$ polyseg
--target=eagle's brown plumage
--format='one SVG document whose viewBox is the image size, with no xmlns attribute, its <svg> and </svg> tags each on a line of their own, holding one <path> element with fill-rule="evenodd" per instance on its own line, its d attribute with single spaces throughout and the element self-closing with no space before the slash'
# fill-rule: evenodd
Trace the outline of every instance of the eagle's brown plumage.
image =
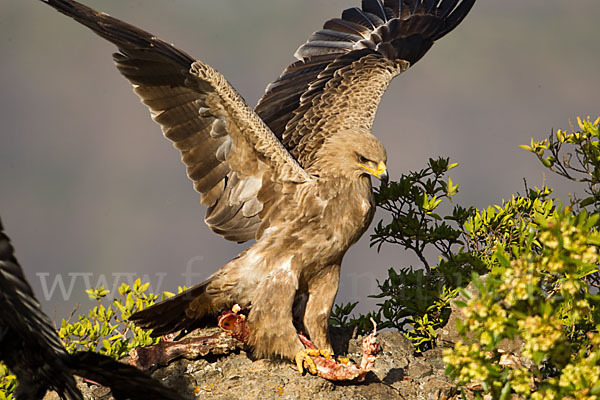
<svg viewBox="0 0 600 400">
<path fill-rule="evenodd" d="M 111 388 L 113 397 L 118 400 L 144 400 L 151 399 L 180 400 L 181 398 L 176 392 L 163 386 L 149 376 L 134 367 L 120 363 L 107 356 L 82 350 L 71 355 L 67 353 L 49 318 L 42 310 L 14 254 L 14 249 L 0 222 L 0 357 L 17 377 L 18 384 L 15 394 L 16 400 L 31 400 L 42 399 L 48 390 L 55 390 L 61 399 L 76 400 L 83 400 L 83 396 L 77 387 L 73 375 L 78 375 Z"/>
<path fill-rule="evenodd" d="M 385 178 L 385 149 L 370 131 L 380 98 L 393 78 L 420 59 L 436 40 L 454 29 L 471 9 L 476 0 L 363 0 L 362 7 L 344 11 L 342 17 L 330 20 L 295 52 L 297 58 L 268 89 L 253 112 L 223 77 L 210 67 L 144 31 L 71 0 L 42 0 L 59 11 L 73 18 L 116 45 L 120 51 L 113 56 L 118 69 L 134 86 L 134 90 L 181 154 L 190 177 L 208 209 L 205 221 L 211 229 L 229 240 L 240 241 L 255 239 L 256 243 L 217 271 L 206 281 L 177 296 L 133 315 L 131 319 L 158 335 L 202 325 L 220 311 L 233 305 L 252 306 L 248 319 L 251 335 L 250 341 L 259 356 L 278 355 L 291 358 L 303 347 L 296 334 L 292 315 L 319 348 L 330 349 L 327 324 L 338 286 L 340 265 L 347 249 L 360 238 L 372 220 L 374 208 L 369 175 Z"/>
</svg>

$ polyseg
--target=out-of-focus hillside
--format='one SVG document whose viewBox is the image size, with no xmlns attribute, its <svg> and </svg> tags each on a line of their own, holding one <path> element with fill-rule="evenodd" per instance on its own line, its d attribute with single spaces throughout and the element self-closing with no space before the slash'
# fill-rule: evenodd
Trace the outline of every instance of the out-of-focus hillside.
<svg viewBox="0 0 600 400">
<path fill-rule="evenodd" d="M 0 122 L 0 215 L 13 238 L 18 255 L 45 309 L 64 317 L 78 301 L 85 309 L 90 304 L 83 293 L 86 278 L 94 285 L 104 276 L 110 287 L 115 280 L 147 274 L 155 289 L 168 290 L 203 279 L 244 248 L 214 235 L 203 223 L 204 212 L 176 154 L 112 63 L 113 46 L 37 0 L 7 0 L 0 3 Z M 600 4 L 597 0 L 480 0 L 459 28 L 436 44 L 423 60 L 393 82 L 381 105 L 373 131 L 387 146 L 391 179 L 406 171 L 423 167 L 427 158 L 444 154 L 460 164 L 451 177 L 462 186 L 458 201 L 483 207 L 523 190 L 522 177 L 532 186 L 544 183 L 543 171 L 535 159 L 517 146 L 547 135 L 552 128 L 566 128 L 570 117 L 598 114 L 600 48 L 598 44 Z M 249 102 L 254 105 L 266 86 L 291 61 L 294 50 L 327 19 L 338 16 L 344 8 L 360 5 L 358 0 L 298 1 L 171 0 L 90 0 L 86 3 L 154 33 L 220 70 Z M 338 301 L 361 300 L 360 312 L 368 310 L 374 301 L 366 299 L 389 266 L 408 265 L 415 260 L 398 248 L 384 248 L 381 255 L 369 248 L 368 235 L 348 253 L 344 263 Z M 564 199 L 570 188 L 552 176 L 546 180 Z M 57 285 L 49 296 L 56 274 L 62 275 L 67 301 Z M 189 282 L 181 274 L 192 272 Z"/>
</svg>

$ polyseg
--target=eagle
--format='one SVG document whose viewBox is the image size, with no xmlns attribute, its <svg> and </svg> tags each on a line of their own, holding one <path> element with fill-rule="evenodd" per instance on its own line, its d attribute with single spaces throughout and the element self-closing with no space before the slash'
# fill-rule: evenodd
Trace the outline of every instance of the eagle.
<svg viewBox="0 0 600 400">
<path fill-rule="evenodd" d="M 166 138 L 179 150 L 188 175 L 207 209 L 205 223 L 216 233 L 233 242 L 256 241 L 253 245 L 213 273 L 208 279 L 175 296 L 132 315 L 130 319 L 158 336 L 180 331 L 184 333 L 213 322 L 217 314 L 236 305 L 249 309 L 247 320 L 250 336 L 248 341 L 257 357 L 280 357 L 293 359 L 305 349 L 296 332 L 303 331 L 319 350 L 332 351 L 327 324 L 339 286 L 341 264 L 347 250 L 365 233 L 373 218 L 375 207 L 370 176 L 387 183 L 386 149 L 371 131 L 377 107 L 391 80 L 422 58 L 436 40 L 453 30 L 466 17 L 476 0 L 363 0 L 361 7 L 344 10 L 340 18 L 330 19 L 295 52 L 296 58 L 268 88 L 253 110 L 218 71 L 151 34 L 72 0 L 41 0 L 116 45 L 118 52 L 112 55 L 117 68 L 150 111 Z"/>
<path fill-rule="evenodd" d="M 120 363 L 107 356 L 89 351 L 79 351 L 72 354 L 67 353 L 50 319 L 42 310 L 32 290 L 14 253 L 14 249 L 0 219 L 0 358 L 17 377 L 18 384 L 15 394 L 16 400 L 29 400 L 42 399 L 48 390 L 55 390 L 61 399 L 76 400 L 83 400 L 83 396 L 75 383 L 74 374 L 112 388 L 113 397 L 118 400 L 143 400 L 156 398 L 174 400 L 182 399 L 177 393 L 163 386 L 149 376 L 134 367 Z"/>
</svg>

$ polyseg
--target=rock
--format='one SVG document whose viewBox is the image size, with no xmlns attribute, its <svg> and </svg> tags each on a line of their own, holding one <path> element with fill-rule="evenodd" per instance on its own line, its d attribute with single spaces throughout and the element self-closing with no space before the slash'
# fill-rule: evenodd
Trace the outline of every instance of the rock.
<svg viewBox="0 0 600 400">
<path fill-rule="evenodd" d="M 450 306 L 451 312 L 446 325 L 436 330 L 438 346 L 447 347 L 454 347 L 454 344 L 460 340 L 463 340 L 456 327 L 456 320 L 464 318 L 461 309 L 454 303 L 458 301 L 465 302 L 468 300 L 461 291 L 456 298 L 451 301 Z M 465 289 L 468 292 L 476 294 L 477 290 L 471 282 Z M 485 281 L 486 276 L 480 277 Z"/>
<path fill-rule="evenodd" d="M 455 392 L 454 387 L 444 374 L 440 351 L 435 350 L 422 354 L 415 353 L 413 345 L 400 332 L 384 332 L 377 335 L 382 348 L 374 367 L 363 383 L 334 383 L 308 374 L 300 375 L 293 364 L 284 360 L 255 360 L 241 348 L 232 349 L 229 354 L 209 354 L 195 360 L 179 359 L 164 367 L 159 367 L 151 375 L 166 386 L 174 389 L 186 399 L 211 399 L 215 400 L 244 399 L 307 399 L 340 400 L 344 399 L 387 400 L 401 399 L 405 400 L 450 398 Z M 352 331 L 332 329 L 334 350 L 346 349 L 347 356 L 355 361 L 360 361 L 362 336 L 352 338 Z M 112 400 L 108 390 L 89 383 L 78 381 L 81 389 L 87 398 L 95 400 Z M 215 330 L 204 330 L 197 333 L 202 336 L 213 334 Z M 45 399 L 52 398 L 50 394 Z"/>
</svg>

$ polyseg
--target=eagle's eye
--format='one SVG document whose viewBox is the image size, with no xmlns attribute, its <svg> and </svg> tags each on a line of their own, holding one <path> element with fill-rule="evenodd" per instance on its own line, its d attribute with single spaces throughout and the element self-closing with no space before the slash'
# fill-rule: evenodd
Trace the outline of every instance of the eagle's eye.
<svg viewBox="0 0 600 400">
<path fill-rule="evenodd" d="M 369 161 L 368 159 L 361 155 L 359 155 L 359 162 L 362 164 L 368 163 Z"/>
</svg>

